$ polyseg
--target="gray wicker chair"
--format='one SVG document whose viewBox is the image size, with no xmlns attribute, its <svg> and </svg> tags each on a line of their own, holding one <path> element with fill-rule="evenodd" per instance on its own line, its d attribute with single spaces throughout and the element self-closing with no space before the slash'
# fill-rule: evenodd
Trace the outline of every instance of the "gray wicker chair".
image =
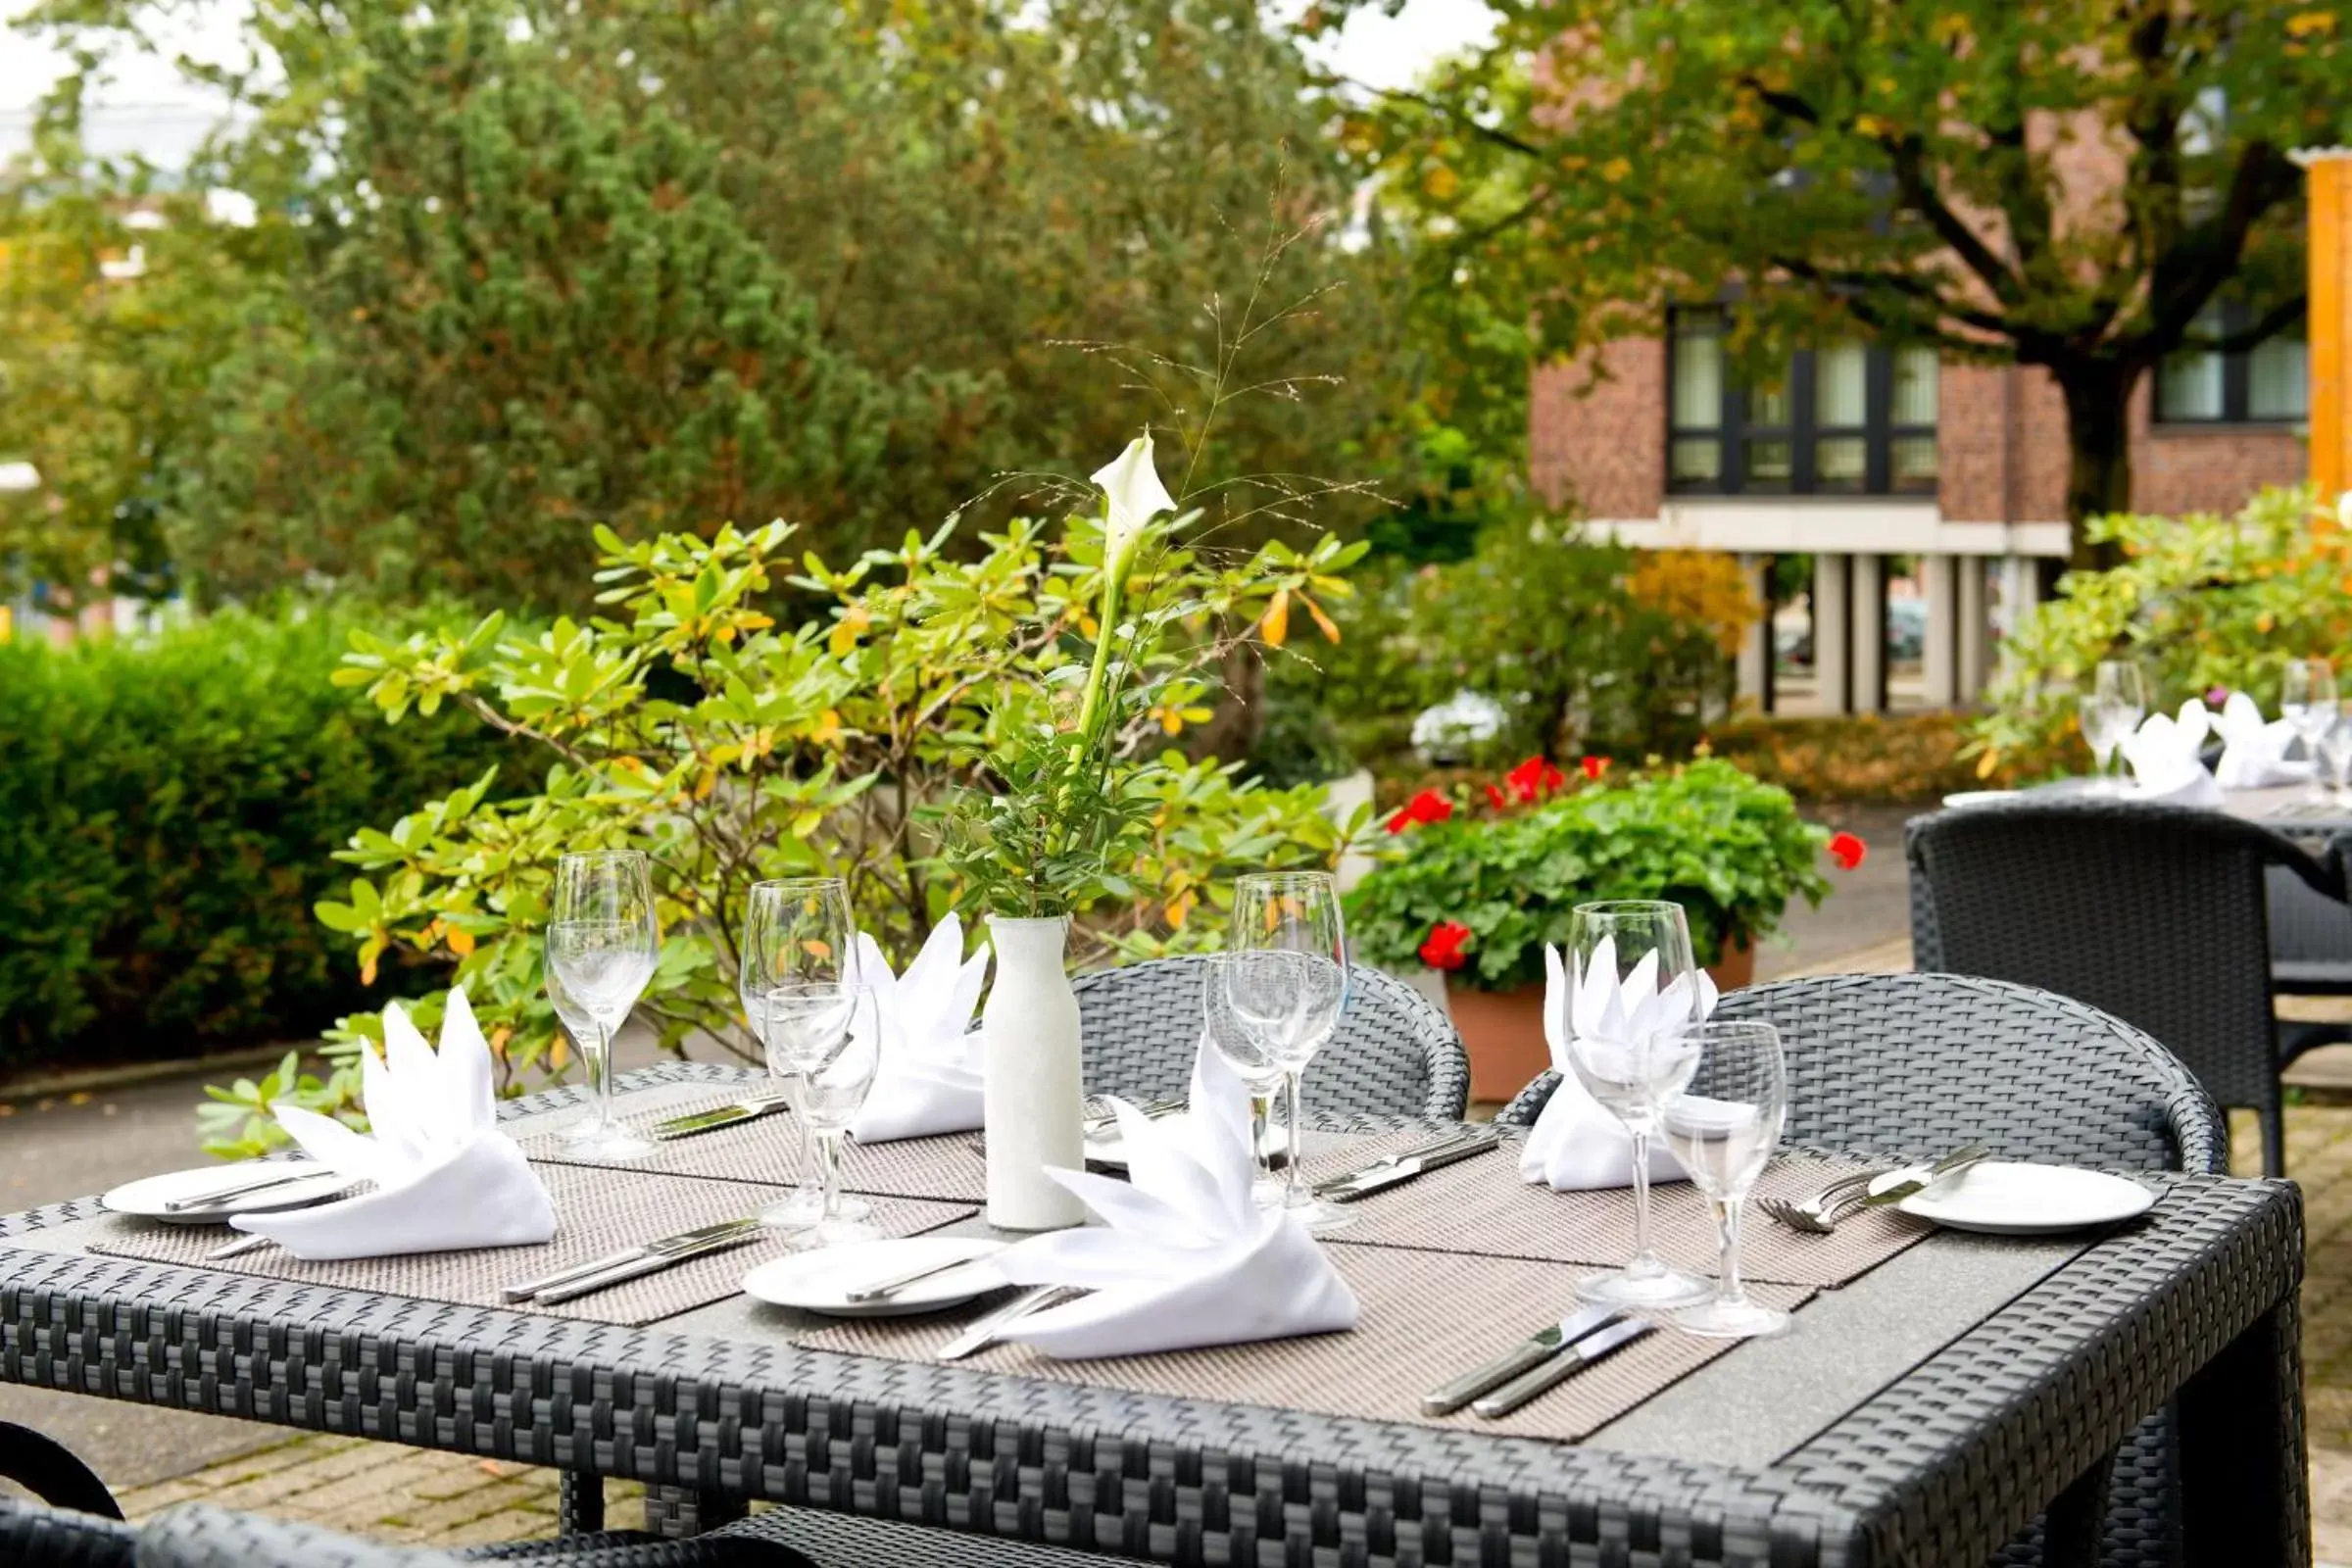
<svg viewBox="0 0 2352 1568">
<path fill-rule="evenodd" d="M 31 1500 L 0 1495 L 0 1564 L 12 1568 L 128 1568 L 135 1532 L 122 1521 L 121 1510 L 102 1480 L 66 1447 L 33 1429 L 0 1420 L 0 1479 L 29 1492 Z"/>
<path fill-rule="evenodd" d="M 2134 1169 L 2223 1173 L 2228 1127 L 2211 1097 L 2179 1060 L 2142 1030 L 2067 998 L 1998 980 L 1916 973 L 1791 980 L 1726 994 L 1715 1017 L 1768 1021 L 1780 1028 L 1788 1054 L 1790 1096 L 1788 1140 L 1816 1147 L 1911 1155 L 1981 1140 L 2008 1157 Z M 2177 1448 L 2169 1411 L 2159 1411 L 2120 1449 L 2111 1479 L 2101 1554 L 2102 1568 L 2175 1568 L 2180 1559 Z M 1505 1125 L 1532 1125 L 1559 1079 L 1545 1072 L 1495 1118 Z M 2040 1561 L 2038 1526 L 1994 1559 L 2003 1568 L 2026 1568 Z"/>
<path fill-rule="evenodd" d="M 2014 980 L 2078 999 L 2146 1030 L 2180 1057 L 2223 1105 L 2253 1107 L 2261 1120 L 2266 1174 L 2284 1174 L 2279 1070 L 2301 1051 L 2346 1034 L 2338 1026 L 2280 1025 L 2275 1015 L 2270 882 L 2282 876 L 2340 912 L 2346 890 L 2338 858 L 2317 859 L 2278 833 L 2220 812 L 2128 801 L 2070 798 L 1942 811 L 1912 820 L 1905 835 L 1911 872 L 1916 968 Z"/>
<path fill-rule="evenodd" d="M 1348 1003 L 1335 1037 L 1309 1064 L 1302 1087 L 1303 1104 L 1313 1116 L 1379 1114 L 1458 1119 L 1468 1102 L 1469 1073 L 1466 1051 L 1449 1021 L 1418 992 L 1389 974 L 1359 966 L 1350 969 Z M 1084 1072 L 1088 1093 L 1152 1098 L 1182 1095 L 1188 1087 L 1201 1017 L 1202 958 L 1172 957 L 1089 973 L 1073 980 L 1082 1014 Z"/>
</svg>

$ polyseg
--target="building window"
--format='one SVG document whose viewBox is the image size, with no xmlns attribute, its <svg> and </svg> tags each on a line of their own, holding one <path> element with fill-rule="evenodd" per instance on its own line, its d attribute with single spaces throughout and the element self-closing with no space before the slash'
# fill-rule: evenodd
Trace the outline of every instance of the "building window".
<svg viewBox="0 0 2352 1568">
<path fill-rule="evenodd" d="M 1737 378 L 1727 365 L 1728 318 L 1718 307 L 1676 310 L 1670 320 L 1668 459 L 1670 489 L 1680 492 L 1725 494 L 1839 494 L 1933 493 L 1936 486 L 1937 358 L 1934 350 L 1843 342 L 1792 353 L 1784 362 Z"/>
<path fill-rule="evenodd" d="M 2157 373 L 2156 419 L 2169 423 L 2294 422 L 2307 416 L 2306 343 L 2302 336 L 2282 332 L 2271 336 L 2248 351 L 2226 354 L 2214 349 L 2192 349 L 2168 357 Z M 2255 315 L 2250 307 L 2235 301 L 2211 303 L 2192 323 L 2192 334 L 2217 338 L 2249 329 Z"/>
</svg>

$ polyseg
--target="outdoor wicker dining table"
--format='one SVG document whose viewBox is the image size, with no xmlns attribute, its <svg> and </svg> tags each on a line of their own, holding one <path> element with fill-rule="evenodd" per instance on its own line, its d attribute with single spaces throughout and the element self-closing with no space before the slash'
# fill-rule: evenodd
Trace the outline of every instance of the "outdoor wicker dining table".
<svg viewBox="0 0 2352 1568">
<path fill-rule="evenodd" d="M 1975 1568 L 2047 1508 L 2046 1562 L 2092 1561 L 2110 1454 L 2146 1414 L 2176 1399 L 2189 1564 L 2308 1564 L 2297 1294 L 2302 1269 L 2301 1199 L 2290 1184 L 2169 1176 L 2148 1217 L 2108 1235 L 2027 1240 L 1936 1235 L 1811 1301 L 1788 1336 L 1741 1345 L 1576 1444 L 1326 1415 L 805 1348 L 778 1328 L 778 1312 L 738 1297 L 634 1329 L 94 1255 L 74 1239 L 101 1210 L 86 1199 L 0 1218 L 0 1375 L 9 1381 L 563 1468 L 570 1478 L 624 1477 L 649 1484 L 649 1514 L 676 1529 L 734 1515 L 752 1497 L 1169 1562 L 1517 1564 L 1964 1565 Z M 631 1076 L 631 1085 L 718 1085 L 749 1074 L 681 1063 Z M 510 1105 L 518 1134 L 570 1112 L 577 1095 L 557 1090 Z M 1464 1361 L 1496 1349 L 1502 1331 L 1464 1302 Z M 600 1488 L 571 1486 L 582 1519 L 602 1509 Z"/>
</svg>

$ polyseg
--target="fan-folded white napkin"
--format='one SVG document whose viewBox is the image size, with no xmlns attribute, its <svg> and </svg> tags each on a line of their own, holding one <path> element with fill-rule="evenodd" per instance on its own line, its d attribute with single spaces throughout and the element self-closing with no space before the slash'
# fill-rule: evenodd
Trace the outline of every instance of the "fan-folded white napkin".
<svg viewBox="0 0 2352 1568">
<path fill-rule="evenodd" d="M 278 1123 L 304 1152 L 344 1177 L 372 1183 L 374 1191 L 309 1209 L 236 1216 L 230 1223 L 240 1230 L 270 1237 L 301 1259 L 337 1259 L 534 1244 L 553 1237 L 557 1220 L 551 1199 L 516 1145 L 497 1129 L 490 1054 L 461 988 L 450 995 L 436 1054 L 396 1003 L 385 1010 L 385 1054 L 362 1051 L 363 1101 L 371 1131 L 365 1136 L 328 1117 L 288 1105 L 277 1110 Z"/>
<path fill-rule="evenodd" d="M 2180 707 L 2178 716 L 2157 712 L 2148 715 L 2137 730 L 2119 745 L 2133 774 L 2137 799 L 2190 806 L 2218 807 L 2222 801 L 2221 786 L 2200 760 L 2200 751 L 2213 721 L 2203 703 L 2191 698 Z"/>
<path fill-rule="evenodd" d="M 2314 776 L 2314 764 L 2308 760 L 2288 760 L 2285 756 L 2296 738 L 2293 726 L 2283 718 L 2266 724 L 2252 696 L 2240 691 L 2230 693 L 2214 726 L 2226 745 L 2215 774 L 2220 787 L 2226 789 L 2255 789 L 2307 781 Z"/>
<path fill-rule="evenodd" d="M 991 956 L 986 944 L 968 960 L 961 959 L 963 933 L 959 918 L 951 912 L 934 930 L 904 974 L 894 975 L 877 942 L 862 932 L 858 935 L 858 980 L 868 987 L 874 1004 L 869 1015 L 861 1012 L 858 1029 L 880 1028 L 879 1062 L 875 1079 L 850 1131 L 855 1140 L 869 1144 L 981 1128 L 984 1118 L 982 1035 L 970 1027 Z"/>
<path fill-rule="evenodd" d="M 1631 1048 L 1656 1034 L 1667 1019 L 1690 1016 L 1690 983 L 1697 986 L 1698 1018 L 1710 1015 L 1719 998 L 1714 984 L 1702 969 L 1690 981 L 1679 979 L 1659 992 L 1654 952 L 1619 986 L 1613 939 L 1604 938 L 1582 976 L 1570 977 L 1556 949 L 1545 946 L 1547 975 L 1544 1018 L 1552 1063 L 1561 1078 L 1523 1147 L 1519 1167 L 1524 1180 L 1566 1191 L 1628 1187 L 1634 1176 L 1632 1137 L 1623 1123 L 1595 1100 L 1577 1075 L 1569 1054 L 1572 1037 Z M 1684 1170 L 1660 1141 L 1653 1141 L 1648 1161 L 1652 1181 L 1685 1180 Z"/>
<path fill-rule="evenodd" d="M 1258 1210 L 1250 1197 L 1254 1171 L 1247 1090 L 1229 1063 L 1205 1045 L 1197 1054 L 1187 1113 L 1154 1121 L 1127 1102 L 1115 1102 L 1131 1179 L 1127 1182 L 1057 1168 L 1048 1173 L 1080 1198 L 1104 1224 L 1034 1237 L 998 1253 L 997 1266 L 1013 1283 L 1089 1287 L 1094 1294 L 1017 1321 L 1004 1336 L 1063 1358 L 1117 1356 L 1348 1330 L 1357 1322 L 1357 1299 L 1309 1233 L 1281 1209 Z"/>
</svg>

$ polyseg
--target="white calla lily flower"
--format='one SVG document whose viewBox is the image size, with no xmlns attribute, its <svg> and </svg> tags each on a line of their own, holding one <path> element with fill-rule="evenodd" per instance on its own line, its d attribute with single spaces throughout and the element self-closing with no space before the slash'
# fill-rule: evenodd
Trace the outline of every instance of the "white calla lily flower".
<svg viewBox="0 0 2352 1568">
<path fill-rule="evenodd" d="M 1107 502 L 1104 567 L 1121 580 L 1150 523 L 1160 514 L 1174 512 L 1178 504 L 1165 488 L 1155 468 L 1152 437 L 1148 433 L 1131 441 L 1118 458 L 1090 476 L 1103 490 Z"/>
</svg>

